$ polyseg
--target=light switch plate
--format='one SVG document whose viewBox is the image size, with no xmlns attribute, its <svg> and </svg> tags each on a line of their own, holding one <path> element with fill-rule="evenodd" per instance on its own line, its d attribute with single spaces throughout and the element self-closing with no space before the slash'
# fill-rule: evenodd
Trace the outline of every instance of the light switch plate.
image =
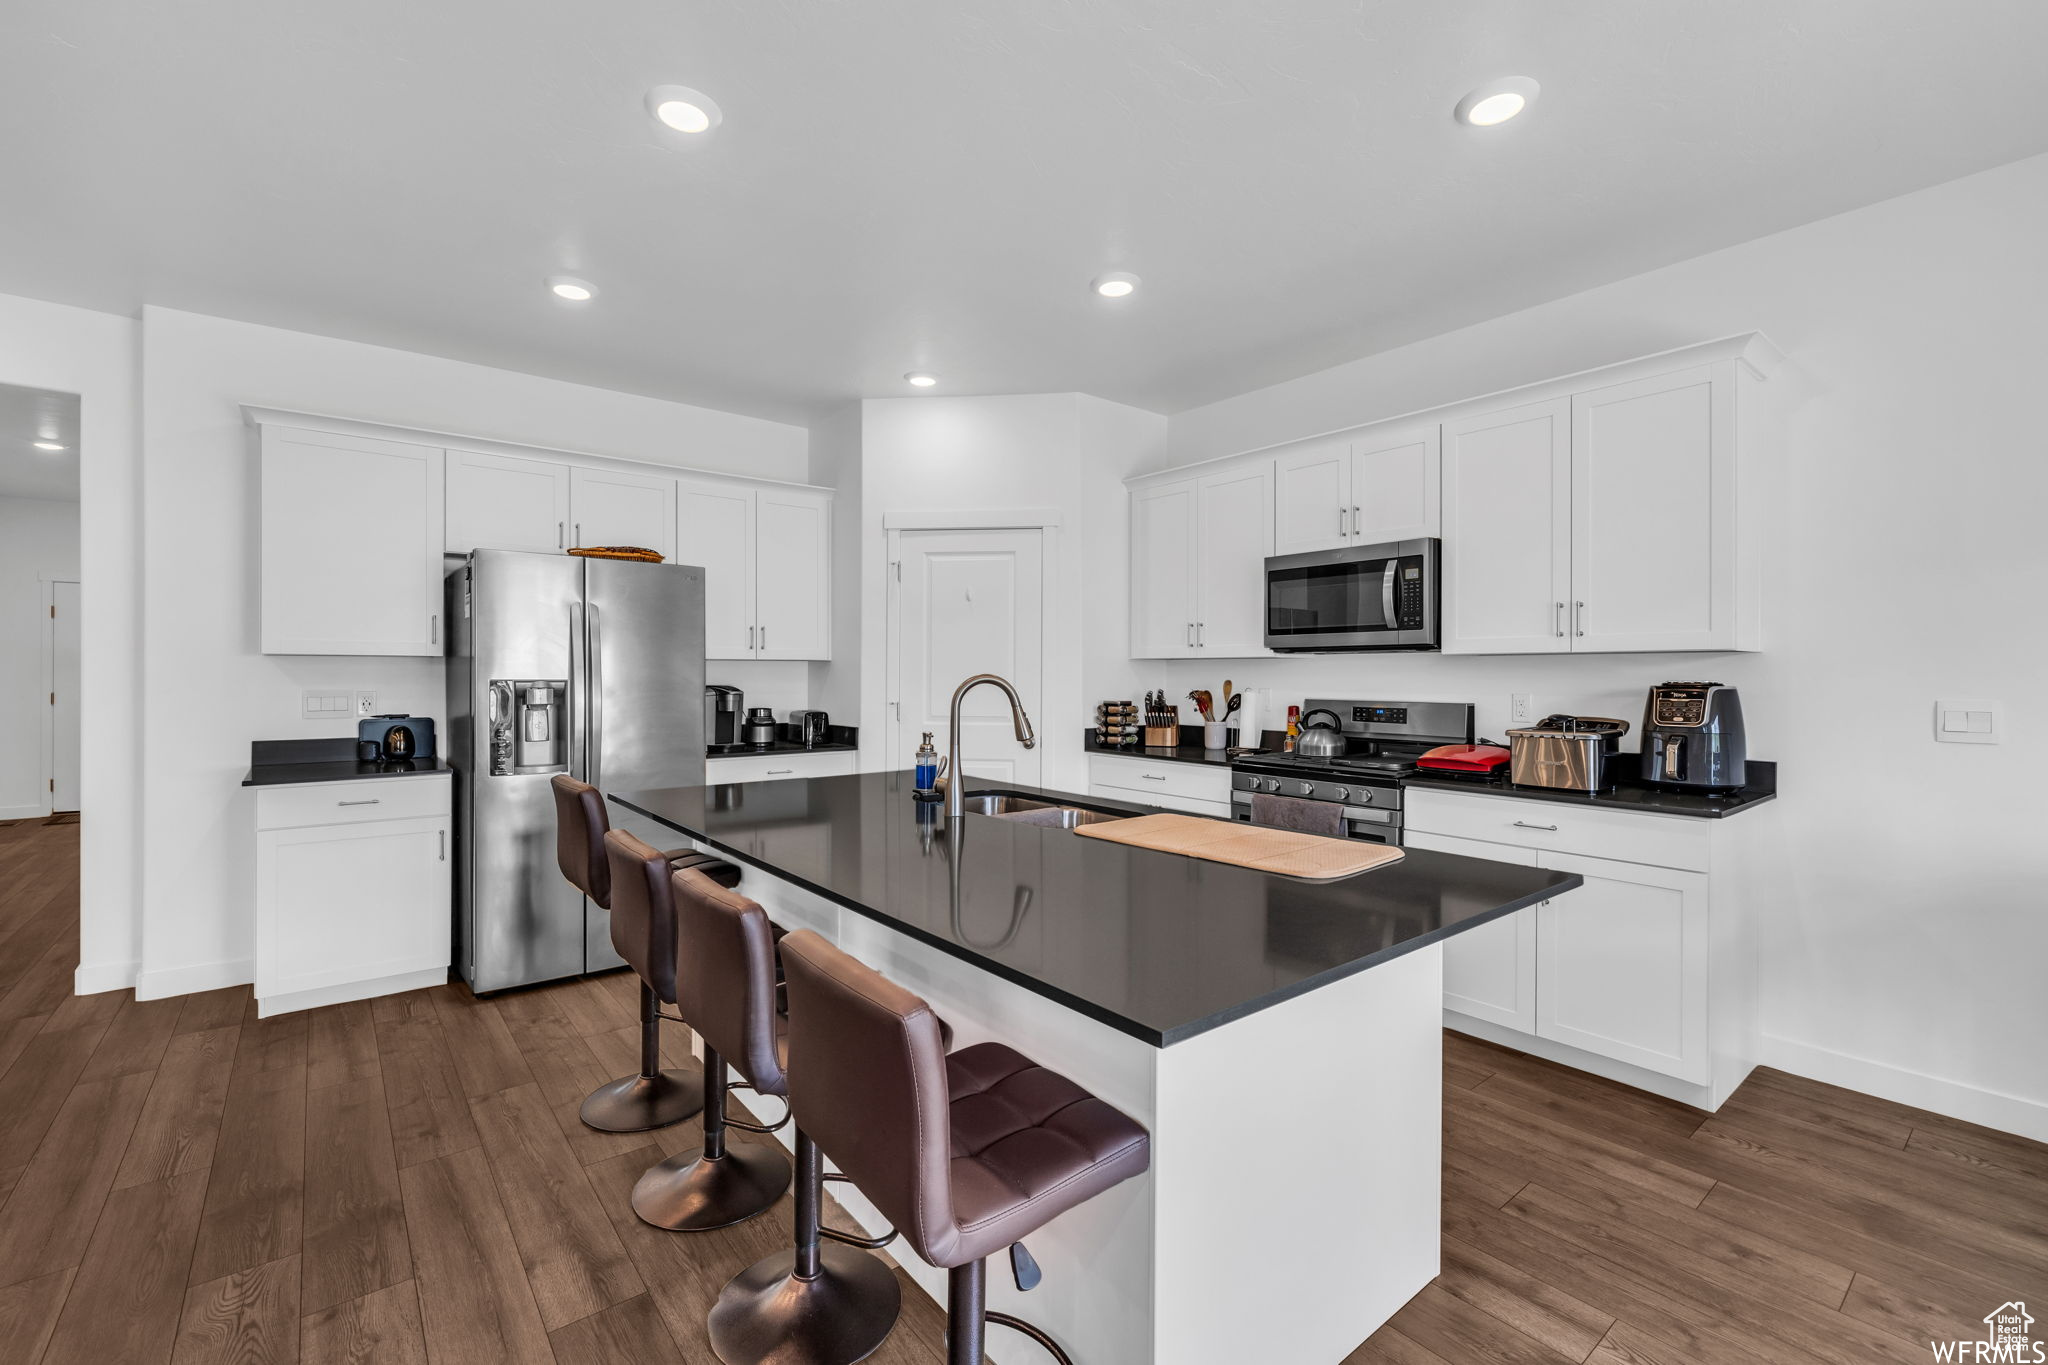
<svg viewBox="0 0 2048 1365">
<path fill-rule="evenodd" d="M 367 718 L 376 714 L 377 696 L 376 691 L 360 690 L 354 694 L 355 700 L 355 714 L 358 719 Z"/>
<path fill-rule="evenodd" d="M 1937 742 L 1975 744 L 1999 744 L 2003 737 L 2003 703 L 1992 700 L 1961 698 L 1937 699 L 1934 712 L 1934 737 Z"/>
<path fill-rule="evenodd" d="M 346 720 L 351 717 L 352 695 L 347 691 L 339 691 L 328 689 L 313 689 L 302 692 L 302 717 L 309 720 Z"/>
<path fill-rule="evenodd" d="M 1536 722 L 1535 706 L 1532 693 L 1512 693 L 1511 698 L 1511 723 L 1517 726 L 1530 726 Z"/>
</svg>

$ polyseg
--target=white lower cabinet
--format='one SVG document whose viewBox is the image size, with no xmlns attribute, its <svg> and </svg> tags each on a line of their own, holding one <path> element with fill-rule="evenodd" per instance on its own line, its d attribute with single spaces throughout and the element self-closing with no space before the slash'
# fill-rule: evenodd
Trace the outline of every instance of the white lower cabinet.
<svg viewBox="0 0 2048 1365">
<path fill-rule="evenodd" d="M 1445 942 L 1446 1022 L 1499 1042 L 1713 1109 L 1753 1065 L 1755 1028 L 1751 952 L 1741 887 L 1756 884 L 1757 834 L 1775 819 L 1770 807 L 1723 820 L 1620 813 L 1504 797 L 1411 789 L 1406 793 L 1407 846 L 1579 874 L 1582 886 Z"/>
<path fill-rule="evenodd" d="M 452 960 L 450 777 L 432 775 L 261 789 L 257 792 L 256 998 L 262 1016 L 441 984 Z"/>
<path fill-rule="evenodd" d="M 1225 767 L 1097 754 L 1089 759 L 1090 794 L 1156 806 L 1164 809 L 1228 819 L 1231 815 L 1230 774 Z"/>
<path fill-rule="evenodd" d="M 857 765 L 857 752 L 850 750 L 722 757 L 707 759 L 705 778 L 707 784 L 739 783 L 830 776 L 855 772 Z"/>
</svg>

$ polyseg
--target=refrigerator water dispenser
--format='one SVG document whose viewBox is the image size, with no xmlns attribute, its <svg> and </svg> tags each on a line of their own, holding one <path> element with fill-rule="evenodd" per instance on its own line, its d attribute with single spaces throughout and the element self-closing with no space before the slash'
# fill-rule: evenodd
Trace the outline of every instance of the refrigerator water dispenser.
<svg viewBox="0 0 2048 1365">
<path fill-rule="evenodd" d="M 566 683 L 562 680 L 519 680 L 497 679 L 490 682 L 491 710 L 491 775 L 502 776 L 564 772 L 568 770 L 565 715 Z"/>
</svg>

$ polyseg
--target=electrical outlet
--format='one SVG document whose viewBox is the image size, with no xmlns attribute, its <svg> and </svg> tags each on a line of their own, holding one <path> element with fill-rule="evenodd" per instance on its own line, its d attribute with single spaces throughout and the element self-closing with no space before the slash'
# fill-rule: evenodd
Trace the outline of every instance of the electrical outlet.
<svg viewBox="0 0 2048 1365">
<path fill-rule="evenodd" d="M 1526 726 L 1533 725 L 1537 719 L 1535 706 L 1532 694 L 1526 693 L 1513 693 L 1511 697 L 1511 722 L 1517 726 Z"/>
<path fill-rule="evenodd" d="M 359 718 L 367 718 L 376 714 L 377 692 L 364 690 L 355 692 L 355 715 Z"/>
</svg>

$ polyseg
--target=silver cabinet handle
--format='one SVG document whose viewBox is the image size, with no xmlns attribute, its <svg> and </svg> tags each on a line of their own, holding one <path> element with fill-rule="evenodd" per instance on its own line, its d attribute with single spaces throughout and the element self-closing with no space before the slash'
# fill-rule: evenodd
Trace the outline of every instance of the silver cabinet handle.
<svg viewBox="0 0 2048 1365">
<path fill-rule="evenodd" d="M 344 800 L 337 802 L 338 806 L 346 807 L 353 806 L 364 806 L 380 804 L 380 799 L 371 798 L 359 800 Z"/>
<path fill-rule="evenodd" d="M 1576 636 L 1584 637 L 1585 632 L 1583 618 L 1585 605 L 1583 601 L 1576 601 L 1574 605 L 1574 632 Z"/>
<path fill-rule="evenodd" d="M 566 542 L 565 523 L 558 519 L 558 549 L 562 549 L 566 548 L 565 540 Z"/>
<path fill-rule="evenodd" d="M 580 521 L 573 523 L 574 529 L 574 537 L 578 542 L 580 547 L 582 543 L 582 539 L 581 524 Z"/>
<path fill-rule="evenodd" d="M 430 615 L 430 644 L 438 644 L 438 613 Z"/>
<path fill-rule="evenodd" d="M 1563 616 L 1565 605 L 1561 600 L 1555 603 L 1555 635 L 1560 638 L 1565 636 L 1565 630 Z"/>
<path fill-rule="evenodd" d="M 1206 622 L 1196 622 L 1197 635 L 1196 638 L 1197 647 L 1206 647 Z"/>
<path fill-rule="evenodd" d="M 1344 537 L 1348 534 L 1346 525 L 1347 517 L 1347 508 L 1340 507 L 1338 510 L 1338 533 L 1340 538 Z"/>
<path fill-rule="evenodd" d="M 445 862 L 447 857 L 447 835 L 445 830 L 438 831 L 439 839 L 439 856 L 438 860 Z"/>
<path fill-rule="evenodd" d="M 765 625 L 759 626 L 759 647 L 761 651 L 766 651 L 766 632 Z"/>
<path fill-rule="evenodd" d="M 1362 535 L 1362 524 L 1359 507 L 1355 505 L 1351 508 L 1351 534 L 1356 537 Z"/>
<path fill-rule="evenodd" d="M 1534 824 L 1518 820 L 1513 823 L 1514 827 L 1552 832 L 1556 832 L 1559 827 L 1554 824 Z"/>
<path fill-rule="evenodd" d="M 1187 647 L 1194 648 L 1194 623 L 1190 622 L 1187 626 L 1187 632 L 1186 639 Z"/>
<path fill-rule="evenodd" d="M 767 775 L 771 776 L 778 775 L 787 775 L 793 773 L 793 769 L 772 769 L 767 771 Z"/>
<path fill-rule="evenodd" d="M 1162 781 L 1167 780 L 1166 776 L 1147 773 L 1139 775 L 1145 780 Z"/>
<path fill-rule="evenodd" d="M 748 628 L 748 650 L 753 651 L 755 647 L 755 627 L 751 625 Z"/>
</svg>

